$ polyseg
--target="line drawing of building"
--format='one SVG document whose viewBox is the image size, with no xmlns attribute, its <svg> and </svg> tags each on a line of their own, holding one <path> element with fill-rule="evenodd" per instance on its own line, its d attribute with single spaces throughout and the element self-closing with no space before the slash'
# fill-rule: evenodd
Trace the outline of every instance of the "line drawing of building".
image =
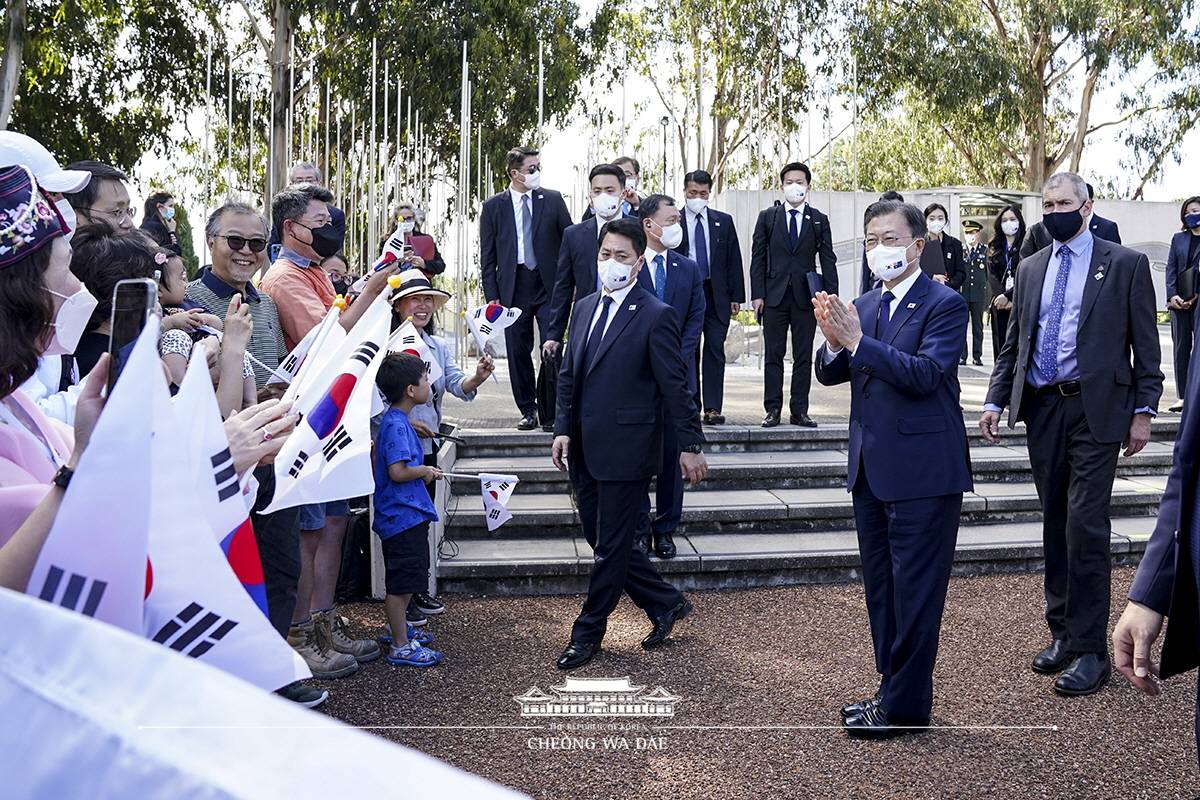
<svg viewBox="0 0 1200 800">
<path fill-rule="evenodd" d="M 618 679 L 565 678 L 563 685 L 550 687 L 550 695 L 533 685 L 523 694 L 513 698 L 521 707 L 521 717 L 552 716 L 621 716 L 646 717 L 655 716 L 674 717 L 676 703 L 682 700 L 660 685 L 647 693 L 645 686 L 633 686 L 628 676 Z"/>
</svg>

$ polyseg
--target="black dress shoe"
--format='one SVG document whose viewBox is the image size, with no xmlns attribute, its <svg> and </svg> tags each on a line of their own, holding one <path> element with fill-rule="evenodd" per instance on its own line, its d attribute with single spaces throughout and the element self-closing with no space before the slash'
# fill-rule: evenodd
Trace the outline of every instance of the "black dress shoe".
<svg viewBox="0 0 1200 800">
<path fill-rule="evenodd" d="M 654 553 L 661 559 L 671 559 L 676 555 L 677 549 L 672 537 L 671 533 L 663 533 L 654 535 Z"/>
<path fill-rule="evenodd" d="M 766 414 L 761 424 L 761 427 L 766 428 L 772 428 L 778 426 L 780 423 L 780 413 L 772 411 Z"/>
<path fill-rule="evenodd" d="M 635 536 L 634 543 L 634 548 L 648 555 L 653 551 L 651 540 L 651 536 L 647 534 Z"/>
<path fill-rule="evenodd" d="M 541 430 L 545 432 L 551 432 L 555 429 L 553 424 L 549 424 L 547 425 L 542 425 Z"/>
<path fill-rule="evenodd" d="M 685 597 L 681 602 L 669 610 L 661 617 L 654 621 L 652 631 L 641 643 L 644 649 L 650 649 L 661 645 L 670 634 L 676 622 L 689 616 L 693 610 L 693 606 Z"/>
<path fill-rule="evenodd" d="M 965 357 L 964 357 L 960 359 L 959 364 L 962 365 L 966 365 L 967 361 Z"/>
<path fill-rule="evenodd" d="M 807 414 L 802 414 L 798 415 L 792 415 L 789 420 L 790 424 L 802 427 L 813 428 L 818 427 L 817 423 L 810 418 Z"/>
<path fill-rule="evenodd" d="M 860 714 L 843 719 L 843 727 L 851 738 L 874 740 L 888 739 L 908 734 L 920 733 L 927 729 L 929 720 L 914 721 L 908 720 L 890 719 L 882 707 L 873 703 Z"/>
<path fill-rule="evenodd" d="M 593 658 L 600 650 L 600 642 L 585 642 L 571 641 L 560 656 L 556 664 L 558 669 L 565 670 L 576 668 L 585 664 Z"/>
<path fill-rule="evenodd" d="M 981 358 L 974 358 L 972 362 L 974 366 L 983 366 L 983 362 Z"/>
<path fill-rule="evenodd" d="M 873 696 L 855 703 L 844 705 L 840 709 L 842 718 L 845 719 L 863 714 L 869 708 L 877 705 L 881 701 L 880 693 L 876 692 Z"/>
<path fill-rule="evenodd" d="M 1038 653 L 1034 658 L 1031 665 L 1033 671 L 1042 674 L 1052 674 L 1063 671 L 1074 658 L 1074 654 L 1068 650 L 1066 640 L 1055 639 L 1049 646 Z"/>
<path fill-rule="evenodd" d="M 1099 691 L 1108 680 L 1111 674 L 1111 665 L 1106 653 L 1086 653 L 1076 657 L 1065 671 L 1054 681 L 1054 692 L 1064 696 L 1080 696 L 1089 695 Z"/>
<path fill-rule="evenodd" d="M 529 431 L 539 427 L 535 416 L 531 414 L 523 416 L 516 426 L 516 429 L 522 431 Z"/>
<path fill-rule="evenodd" d="M 703 424 L 714 425 L 720 425 L 725 424 L 726 420 L 725 416 L 720 413 L 720 411 L 710 409 L 705 411 L 703 417 Z"/>
</svg>

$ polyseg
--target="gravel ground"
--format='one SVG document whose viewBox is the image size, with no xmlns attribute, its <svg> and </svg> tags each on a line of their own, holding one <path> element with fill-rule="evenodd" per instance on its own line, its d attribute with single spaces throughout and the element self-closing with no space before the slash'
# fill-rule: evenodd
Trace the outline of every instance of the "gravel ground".
<svg viewBox="0 0 1200 800">
<path fill-rule="evenodd" d="M 649 623 L 626 598 L 612 615 L 603 653 L 573 676 L 599 678 L 630 677 L 634 685 L 663 686 L 682 698 L 673 719 L 650 719 L 626 731 L 476 730 L 392 729 L 377 733 L 539 798 L 775 798 L 1184 798 L 1200 792 L 1192 729 L 1196 680 L 1190 675 L 1170 681 L 1159 699 L 1143 698 L 1118 676 L 1097 696 L 1063 699 L 1051 692 L 1052 679 L 1032 673 L 1027 662 L 1046 641 L 1039 574 L 956 579 L 952 580 L 937 672 L 934 724 L 950 726 L 1057 726 L 1056 730 L 943 729 L 881 743 L 851 741 L 839 730 L 653 730 L 659 723 L 680 726 L 837 726 L 839 704 L 871 694 L 876 682 L 861 586 L 843 585 L 691 593 L 697 612 L 677 628 L 670 645 L 656 652 L 639 647 Z M 447 613 L 429 622 L 447 662 L 427 671 L 392 667 L 381 660 L 333 683 L 326 712 L 351 724 L 383 726 L 518 726 L 545 722 L 522 719 L 513 698 L 533 686 L 546 690 L 562 681 L 553 663 L 567 639 L 579 597 L 501 598 L 450 596 Z M 595 736 L 595 750 L 550 750 L 530 748 L 530 738 Z M 384 620 L 381 604 L 362 604 L 344 608 L 361 634 L 375 631 Z M 1122 598 L 1134 572 L 1114 570 L 1114 598 Z M 604 736 L 624 738 L 630 749 L 604 751 Z M 638 750 L 638 739 L 652 739 L 662 747 Z M 590 720 L 607 726 L 621 719 Z M 1113 621 L 1124 605 L 1114 602 Z"/>
</svg>

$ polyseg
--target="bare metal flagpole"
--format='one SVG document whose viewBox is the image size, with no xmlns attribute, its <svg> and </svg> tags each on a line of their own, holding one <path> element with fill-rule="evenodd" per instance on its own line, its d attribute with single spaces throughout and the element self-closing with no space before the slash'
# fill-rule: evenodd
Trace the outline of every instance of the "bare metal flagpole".
<svg viewBox="0 0 1200 800">
<path fill-rule="evenodd" d="M 227 156 L 225 168 L 226 183 L 229 190 L 232 190 L 233 180 L 231 173 L 233 158 L 232 136 L 233 122 L 233 75 L 232 58 L 227 56 Z"/>
<path fill-rule="evenodd" d="M 207 219 L 209 210 L 212 206 L 211 178 L 210 173 L 212 163 L 211 152 L 211 113 L 212 103 L 211 99 L 212 89 L 212 45 L 211 36 L 206 39 L 206 64 L 204 116 L 203 164 L 204 180 L 204 218 Z M 200 265 L 206 264 L 208 259 L 207 248 L 207 236 L 201 236 L 201 250 Z"/>
<path fill-rule="evenodd" d="M 373 243 L 377 239 L 375 230 L 376 220 L 375 212 L 376 190 L 376 174 L 375 165 L 378 153 L 376 145 L 377 103 L 377 40 L 373 37 L 372 42 L 371 80 L 371 108 L 369 149 L 366 165 L 368 171 L 367 192 L 368 190 L 367 217 L 368 223 L 366 227 L 367 241 L 366 250 L 369 250 Z"/>
<path fill-rule="evenodd" d="M 390 60 L 385 58 L 384 77 L 382 86 L 383 98 L 383 134 L 381 143 L 382 155 L 379 164 L 383 187 L 383 191 L 380 210 L 380 218 L 383 224 L 380 230 L 380 237 L 387 236 L 391 233 L 391 226 L 389 222 L 391 199 L 390 140 Z"/>
<path fill-rule="evenodd" d="M 293 162 L 294 118 L 294 84 L 295 72 L 294 49 L 294 36 L 289 37 L 288 65 L 289 87 L 287 101 L 287 119 L 286 123 L 287 137 L 287 158 L 289 169 Z"/>
<path fill-rule="evenodd" d="M 327 180 L 330 180 L 331 174 L 331 161 L 329 149 L 330 145 L 329 127 L 333 118 L 333 112 L 331 104 L 331 93 L 330 78 L 326 77 L 325 107 L 324 142 L 324 164 L 325 168 L 323 173 Z"/>
<path fill-rule="evenodd" d="M 539 38 L 538 71 L 538 117 L 537 140 L 536 144 L 539 148 L 542 144 L 544 120 L 544 66 L 543 53 L 544 47 L 543 43 Z"/>
</svg>

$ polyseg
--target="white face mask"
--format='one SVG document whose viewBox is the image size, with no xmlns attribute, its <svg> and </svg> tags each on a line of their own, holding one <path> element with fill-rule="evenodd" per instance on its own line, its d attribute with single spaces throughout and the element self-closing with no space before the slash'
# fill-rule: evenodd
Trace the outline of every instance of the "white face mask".
<svg viewBox="0 0 1200 800">
<path fill-rule="evenodd" d="M 530 174 L 525 175 L 524 182 L 526 189 L 531 190 L 541 189 L 542 181 L 540 170 Z"/>
<path fill-rule="evenodd" d="M 65 300 L 56 313 L 55 321 L 50 324 L 55 328 L 53 340 L 42 355 L 61 355 L 73 353 L 98 303 L 85 287 L 81 286 L 80 290 L 68 297 L 50 289 L 50 293 Z"/>
<path fill-rule="evenodd" d="M 628 285 L 632 279 L 633 266 L 622 263 L 612 258 L 605 260 L 599 261 L 597 265 L 598 275 L 604 288 L 610 292 L 618 291 Z"/>
<path fill-rule="evenodd" d="M 940 235 L 944 230 L 946 226 L 946 222 L 943 220 L 932 220 L 927 222 L 927 226 L 930 232 L 936 235 Z"/>
<path fill-rule="evenodd" d="M 795 205 L 800 204 L 804 199 L 807 193 L 807 187 L 795 183 L 785 184 L 783 191 L 784 196 L 788 203 Z"/>
<path fill-rule="evenodd" d="M 1015 236 L 1019 230 L 1020 224 L 1017 220 L 1008 220 L 1001 223 L 1001 231 L 1007 236 Z"/>
<path fill-rule="evenodd" d="M 686 207 L 694 214 L 700 214 L 708 205 L 708 199 L 697 197 L 687 199 L 685 202 Z"/>
<path fill-rule="evenodd" d="M 868 262 L 874 276 L 879 280 L 888 281 L 895 279 L 905 272 L 910 263 L 907 257 L 907 246 L 888 247 L 881 244 L 867 252 Z"/>
<path fill-rule="evenodd" d="M 409 234 L 415 229 L 415 220 L 406 219 L 400 223 L 399 227 L 402 233 Z"/>
<path fill-rule="evenodd" d="M 74 209 L 65 197 L 55 201 L 55 206 L 62 218 L 64 223 L 67 227 L 67 231 L 64 235 L 65 240 L 70 241 L 78 225 L 77 217 Z"/>
<path fill-rule="evenodd" d="M 971 234 L 967 234 L 965 238 L 968 245 L 975 246 L 978 242 L 978 234 L 974 233 L 969 233 Z"/>
<path fill-rule="evenodd" d="M 660 239 L 664 247 L 671 249 L 677 247 L 682 243 L 683 233 L 682 227 L 678 222 L 669 226 L 661 227 Z"/>
<path fill-rule="evenodd" d="M 638 178 L 633 176 L 626 177 L 625 189 L 632 191 L 636 191 L 639 185 Z"/>
<path fill-rule="evenodd" d="M 598 217 L 609 220 L 616 216 L 619 206 L 620 201 L 618 197 L 604 191 L 603 193 L 593 196 L 591 201 L 592 207 Z"/>
</svg>

